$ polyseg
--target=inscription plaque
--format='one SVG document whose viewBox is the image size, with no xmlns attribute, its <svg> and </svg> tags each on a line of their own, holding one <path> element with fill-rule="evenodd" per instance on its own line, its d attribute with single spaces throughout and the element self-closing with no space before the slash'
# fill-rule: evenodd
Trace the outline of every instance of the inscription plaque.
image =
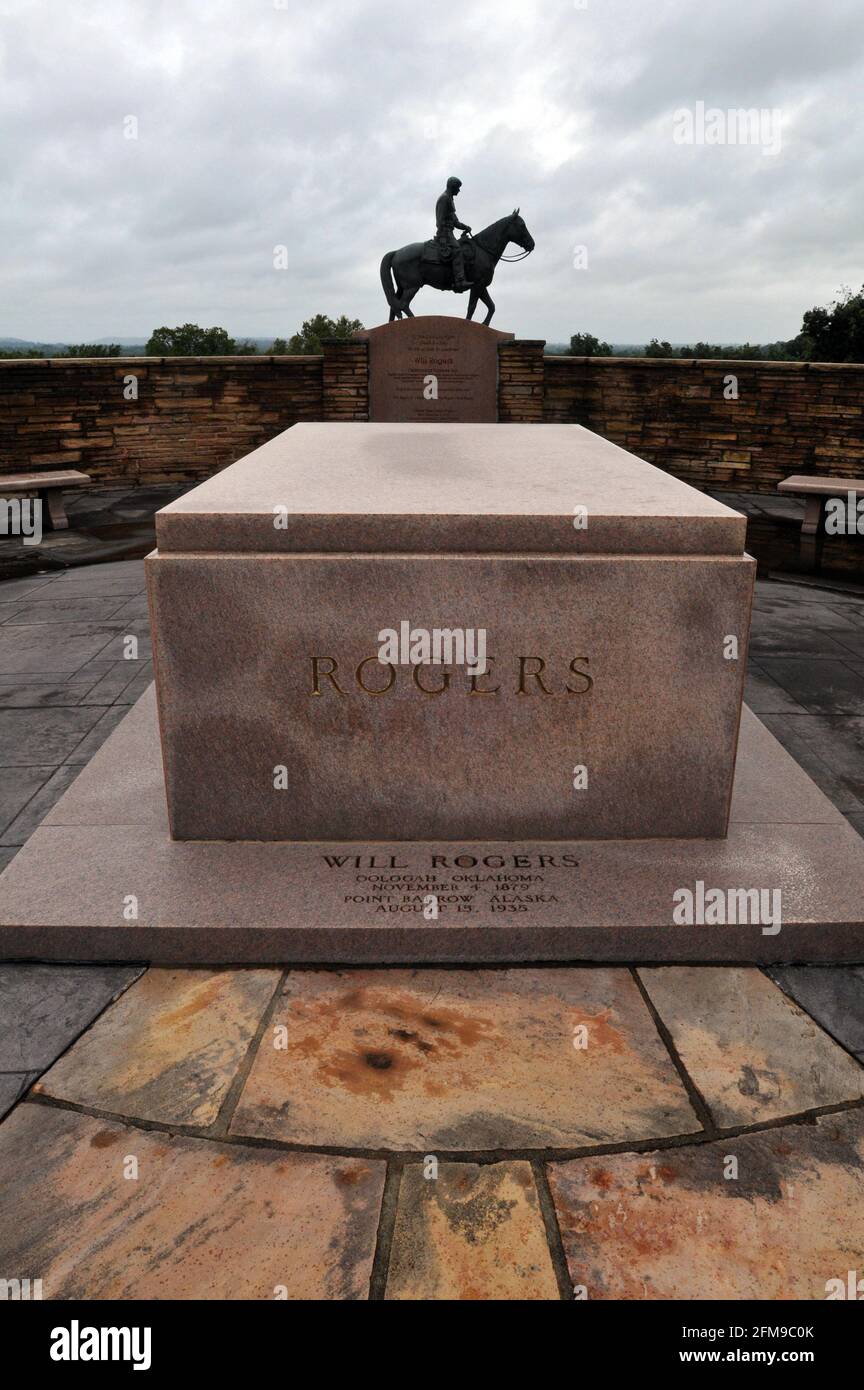
<svg viewBox="0 0 864 1390">
<path fill-rule="evenodd" d="M 369 398 L 370 420 L 382 422 L 449 423 L 493 423 L 497 421 L 497 343 L 512 340 L 514 335 L 450 316 L 423 316 L 391 322 L 355 335 L 369 343 Z"/>
</svg>

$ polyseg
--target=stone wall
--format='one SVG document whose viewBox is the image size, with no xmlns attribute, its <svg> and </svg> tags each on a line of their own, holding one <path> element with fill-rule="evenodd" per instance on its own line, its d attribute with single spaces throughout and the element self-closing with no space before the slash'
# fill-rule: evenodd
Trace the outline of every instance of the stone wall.
<svg viewBox="0 0 864 1390">
<path fill-rule="evenodd" d="M 774 493 L 779 480 L 796 472 L 864 478 L 864 365 L 662 359 L 546 357 L 544 420 L 580 423 L 698 487 Z M 737 399 L 726 399 L 730 376 L 736 379 Z"/>
<path fill-rule="evenodd" d="M 77 466 L 102 485 L 191 484 L 213 473 L 299 420 L 364 419 L 368 411 L 364 344 L 325 345 L 324 356 L 268 357 L 0 360 L 0 472 Z M 779 479 L 795 472 L 864 477 L 864 365 L 544 357 L 542 341 L 514 340 L 499 350 L 499 418 L 579 422 L 699 487 L 773 493 Z M 726 399 L 723 389 L 730 374 L 737 379 L 738 399 Z M 129 376 L 137 379 L 137 399 L 125 399 Z"/>
<path fill-rule="evenodd" d="M 300 420 L 321 420 L 324 410 L 322 356 L 302 357 L 19 359 L 0 361 L 0 473 L 75 467 L 91 475 L 96 484 L 111 486 L 163 483 L 190 484 L 200 481 Z"/>
<path fill-rule="evenodd" d="M 500 422 L 538 423 L 544 420 L 544 340 L 514 340 L 498 344 L 498 409 Z"/>
<path fill-rule="evenodd" d="M 361 421 L 369 419 L 369 347 L 366 341 L 342 341 L 334 339 L 324 343 L 323 368 L 323 388 L 322 419 L 326 421 Z"/>
</svg>

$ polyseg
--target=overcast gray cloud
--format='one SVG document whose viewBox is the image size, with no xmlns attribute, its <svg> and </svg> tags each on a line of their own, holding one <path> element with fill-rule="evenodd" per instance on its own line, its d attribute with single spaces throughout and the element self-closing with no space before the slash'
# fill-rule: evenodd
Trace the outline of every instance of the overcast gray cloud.
<svg viewBox="0 0 864 1390">
<path fill-rule="evenodd" d="M 0 237 L 0 336 L 63 341 L 142 334 L 163 323 L 221 324 L 237 335 L 288 335 L 313 312 L 346 313 L 371 326 L 387 317 L 377 269 L 384 251 L 433 234 L 435 198 L 451 171 L 464 179 L 459 211 L 476 230 L 519 205 L 538 248 L 523 264 L 500 266 L 493 287 L 497 327 L 556 341 L 584 329 L 614 341 L 775 339 L 796 333 L 803 309 L 864 278 L 864 182 L 860 107 L 864 81 L 864 6 L 860 0 L 592 0 L 442 0 L 428 7 L 368 0 L 0 0 Z M 675 111 L 707 107 L 780 110 L 781 148 L 773 155 L 757 145 L 675 143 Z M 419 313 L 458 311 L 464 302 L 425 289 L 413 303 Z M 274 269 L 274 246 L 289 247 L 289 269 Z M 586 247 L 587 269 L 574 268 L 574 247 Z M 137 139 L 126 139 L 130 115 L 137 120 Z"/>
</svg>

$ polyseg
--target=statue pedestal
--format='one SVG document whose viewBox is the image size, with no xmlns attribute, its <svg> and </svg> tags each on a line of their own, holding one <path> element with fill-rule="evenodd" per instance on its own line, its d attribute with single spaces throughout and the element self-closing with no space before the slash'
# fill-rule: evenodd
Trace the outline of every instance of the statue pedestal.
<svg viewBox="0 0 864 1390">
<path fill-rule="evenodd" d="M 464 423 L 493 423 L 497 421 L 498 343 L 512 341 L 515 336 L 457 317 L 434 315 L 398 320 L 354 335 L 358 340 L 369 342 L 369 419 L 377 422 Z"/>
</svg>

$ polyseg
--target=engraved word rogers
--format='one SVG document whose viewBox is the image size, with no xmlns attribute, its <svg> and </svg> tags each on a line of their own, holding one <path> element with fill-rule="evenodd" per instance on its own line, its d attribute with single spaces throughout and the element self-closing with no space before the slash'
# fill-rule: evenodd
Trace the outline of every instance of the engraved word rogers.
<svg viewBox="0 0 864 1390">
<path fill-rule="evenodd" d="M 521 655 L 509 662 L 495 662 L 494 658 L 486 657 L 486 670 L 481 676 L 464 670 L 456 671 L 431 664 L 416 664 L 408 668 L 397 668 L 393 663 L 380 661 L 378 656 L 368 656 L 355 665 L 330 656 L 315 655 L 310 658 L 311 668 L 309 694 L 317 697 L 331 690 L 342 697 L 357 692 L 370 696 L 386 695 L 401 683 L 427 696 L 437 696 L 454 689 L 472 696 L 520 695 L 582 695 L 591 690 L 595 680 L 587 669 L 590 657 L 573 657 L 562 672 L 542 657 Z"/>
</svg>

